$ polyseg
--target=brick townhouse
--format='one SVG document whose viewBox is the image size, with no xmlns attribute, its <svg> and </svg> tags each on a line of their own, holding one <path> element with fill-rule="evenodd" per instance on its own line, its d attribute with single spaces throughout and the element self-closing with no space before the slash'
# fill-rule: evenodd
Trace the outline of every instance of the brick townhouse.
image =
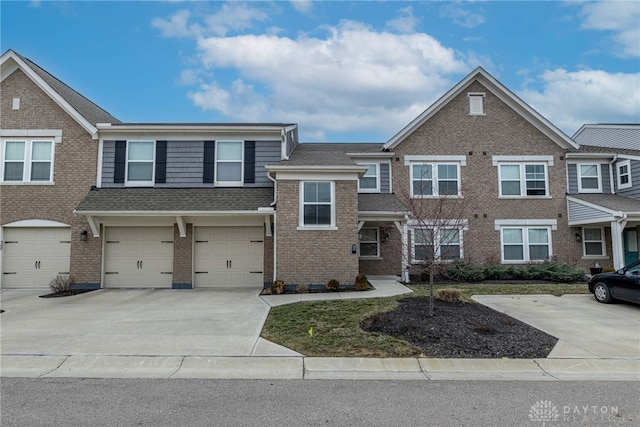
<svg viewBox="0 0 640 427">
<path fill-rule="evenodd" d="M 146 287 L 171 288 L 261 286 L 279 278 L 288 284 L 320 284 L 332 279 L 351 284 L 357 274 L 403 276 L 420 271 L 425 257 L 486 263 L 520 264 L 552 259 L 587 266 L 593 259 L 583 253 L 594 232 L 571 220 L 571 204 L 584 202 L 582 194 L 566 197 L 575 157 L 581 147 L 480 67 L 472 72 L 385 144 L 299 144 L 296 123 L 122 123 L 27 58 L 11 50 L 2 54 L 0 176 L 1 287 L 44 287 L 58 274 L 71 274 L 77 286 L 89 288 Z M 417 218 L 415 206 L 441 206 L 462 206 L 454 216 Z M 429 230 L 433 222 L 444 219 L 451 225 Z M 629 176 L 636 181 L 636 163 L 631 163 Z M 637 227 L 636 218 L 624 227 Z"/>
</svg>

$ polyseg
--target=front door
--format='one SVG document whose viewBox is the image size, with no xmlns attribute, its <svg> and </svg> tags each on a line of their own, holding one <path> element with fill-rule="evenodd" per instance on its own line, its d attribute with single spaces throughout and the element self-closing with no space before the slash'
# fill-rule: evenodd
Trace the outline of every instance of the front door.
<svg viewBox="0 0 640 427">
<path fill-rule="evenodd" d="M 628 228 L 623 231 L 624 248 L 625 260 L 625 266 L 639 259 L 638 244 L 638 237 L 636 228 Z"/>
</svg>

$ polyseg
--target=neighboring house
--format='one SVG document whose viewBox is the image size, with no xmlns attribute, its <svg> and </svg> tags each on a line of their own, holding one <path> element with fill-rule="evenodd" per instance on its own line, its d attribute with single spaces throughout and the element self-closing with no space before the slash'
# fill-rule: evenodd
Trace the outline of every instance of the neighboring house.
<svg viewBox="0 0 640 427">
<path fill-rule="evenodd" d="M 597 261 L 603 267 L 620 268 L 624 265 L 639 259 L 640 193 L 640 124 L 589 124 L 584 126 L 572 137 L 581 147 L 567 153 L 569 226 L 573 227 L 575 238 L 582 242 L 582 265 L 593 267 Z"/>
<path fill-rule="evenodd" d="M 84 266 L 87 261 L 81 233 L 88 228 L 86 219 L 73 214 L 73 210 L 95 182 L 98 153 L 96 124 L 102 122 L 118 123 L 117 119 L 27 59 L 10 50 L 0 57 L 1 71 L 0 188 L 0 278 L 3 287 L 47 287 L 50 280 L 60 273 L 67 273 Z M 99 261 L 92 266 L 99 269 Z"/>
<path fill-rule="evenodd" d="M 87 288 L 148 287 L 189 288 L 271 284 L 276 279 L 303 285 L 325 283 L 331 279 L 352 284 L 357 274 L 404 276 L 422 271 L 426 256 L 480 263 L 524 264 L 552 259 L 580 265 L 583 242 L 578 241 L 567 217 L 567 155 L 582 152 L 573 141 L 481 68 L 477 68 L 385 144 L 298 144 L 298 127 L 292 123 L 201 124 L 183 123 L 122 123 L 25 58 L 10 50 L 2 56 L 2 128 L 0 197 L 2 245 L 2 287 L 43 287 L 59 273 L 70 273 L 78 286 Z M 449 227 L 430 230 L 430 218 L 418 222 L 408 209 L 416 202 L 431 205 L 465 204 L 452 219 Z M 629 180 L 636 181 L 637 163 L 630 157 Z"/>
</svg>

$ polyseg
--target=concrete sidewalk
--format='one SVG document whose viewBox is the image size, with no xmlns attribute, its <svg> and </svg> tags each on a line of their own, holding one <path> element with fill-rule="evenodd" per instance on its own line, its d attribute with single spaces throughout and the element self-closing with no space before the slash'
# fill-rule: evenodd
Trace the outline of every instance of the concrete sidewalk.
<svg viewBox="0 0 640 427">
<path fill-rule="evenodd" d="M 560 358 L 532 359 L 442 359 L 420 358 L 391 359 L 353 358 L 313 358 L 304 356 L 258 337 L 271 306 L 302 301 L 391 296 L 412 292 L 392 277 L 378 277 L 370 279 L 376 289 L 368 292 L 259 296 L 256 289 L 204 290 L 102 290 L 67 298 L 47 299 L 37 298 L 44 292 L 2 290 L 2 308 L 8 310 L 1 315 L 0 376 L 40 378 L 63 377 L 104 378 L 204 378 L 227 379 L 368 379 L 447 380 L 594 380 L 640 381 L 640 357 L 620 355 L 608 357 L 590 353 L 588 358 L 576 351 L 577 345 L 565 346 Z M 505 312 L 518 318 L 517 307 L 529 307 L 523 301 L 507 295 L 491 304 L 506 304 Z"/>
</svg>

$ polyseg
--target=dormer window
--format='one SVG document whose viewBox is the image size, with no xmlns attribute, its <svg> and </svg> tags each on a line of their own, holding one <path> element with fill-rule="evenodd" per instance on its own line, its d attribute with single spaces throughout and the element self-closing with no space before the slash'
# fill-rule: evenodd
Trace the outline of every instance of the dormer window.
<svg viewBox="0 0 640 427">
<path fill-rule="evenodd" d="M 485 93 L 477 92 L 468 92 L 469 104 L 469 115 L 485 115 L 484 106 L 484 99 L 486 95 Z"/>
</svg>

